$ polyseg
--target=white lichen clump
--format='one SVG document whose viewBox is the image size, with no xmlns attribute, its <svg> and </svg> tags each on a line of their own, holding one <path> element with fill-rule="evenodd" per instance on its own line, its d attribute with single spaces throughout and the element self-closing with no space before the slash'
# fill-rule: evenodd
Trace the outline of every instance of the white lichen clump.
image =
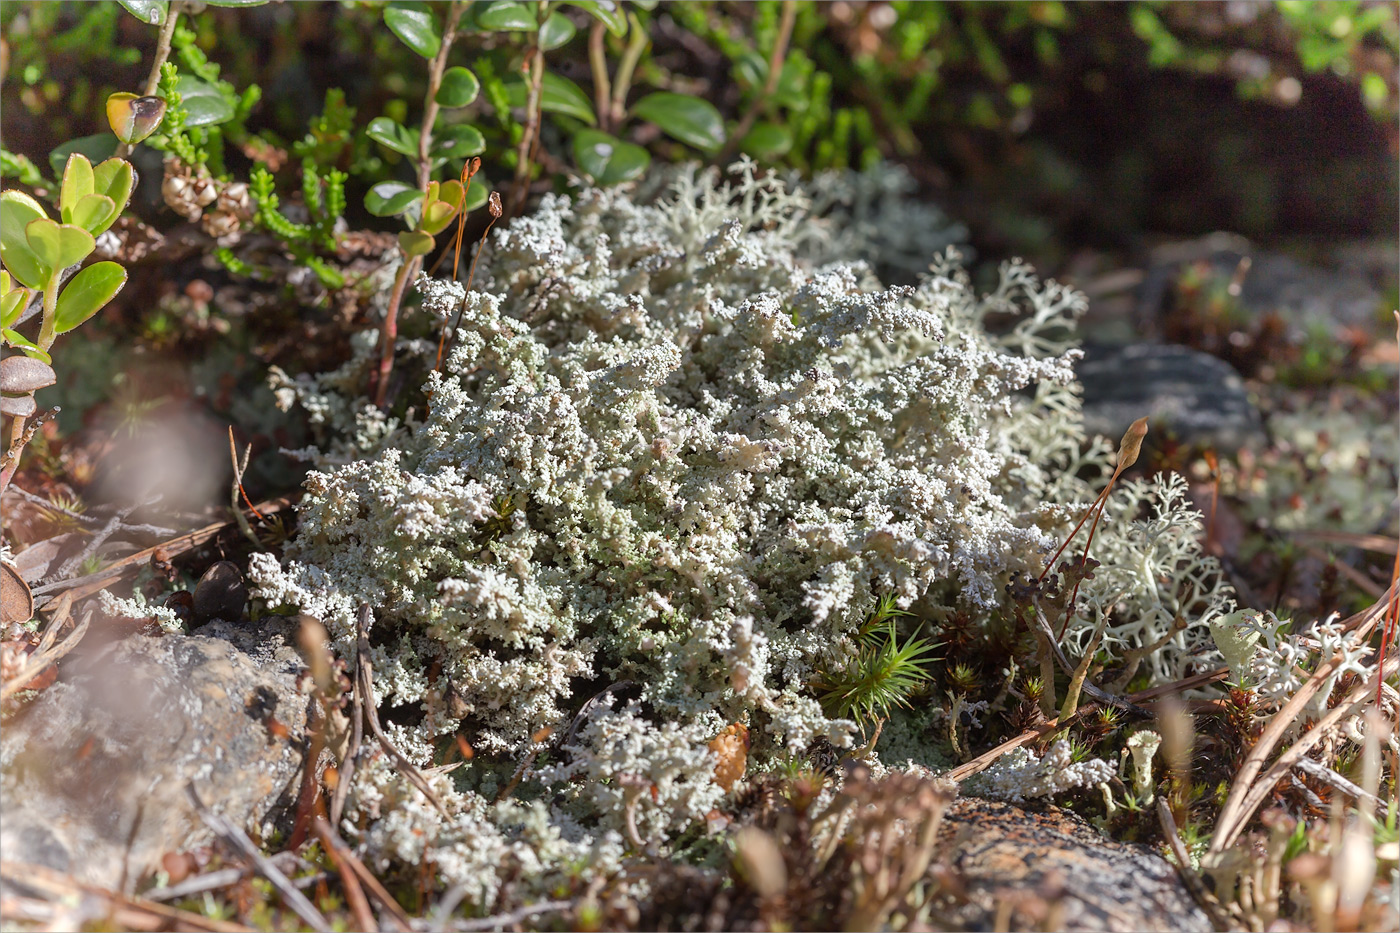
<svg viewBox="0 0 1400 933">
<path fill-rule="evenodd" d="M 586 701 L 610 685 L 631 683 L 636 700 L 598 703 L 527 775 L 518 796 L 534 798 L 570 846 L 587 848 L 624 828 L 627 806 L 649 846 L 694 825 L 721 796 L 710 779 L 716 759 L 705 743 L 729 723 L 747 721 L 757 756 L 799 752 L 817 738 L 848 745 L 853 724 L 825 716 L 810 685 L 883 594 L 932 621 L 955 608 L 987 619 L 1001 610 L 1012 573 L 1034 573 L 1096 490 L 1078 475 L 1107 464 L 1105 445 L 1085 447 L 1073 377 L 1072 331 L 1083 297 L 1008 262 L 993 293 L 979 295 L 951 251 L 914 287 L 884 288 L 863 263 L 810 265 L 811 239 L 832 235 L 805 196 L 743 164 L 731 185 L 707 175 L 682 175 L 666 197 L 643 204 L 619 189 L 545 198 L 537 211 L 494 233 L 473 293 L 431 278 L 419 282 L 425 311 L 441 321 L 463 311 L 453 351 L 426 386 L 427 413 L 393 421 L 350 393 L 370 360 L 367 351 L 329 377 L 275 378 L 284 403 L 300 400 L 340 432 L 316 457 L 300 510 L 301 528 L 282 560 L 257 554 L 250 570 L 260 598 L 320 617 L 342 654 L 351 655 L 359 602 L 374 606 L 373 659 L 381 703 L 422 712 L 402 738 L 416 750 L 456 731 L 478 752 L 458 773 L 458 819 L 496 828 L 429 827 L 426 838 L 496 839 L 502 816 L 483 802 L 547 729 L 562 733 Z M 1198 642 L 1199 613 L 1222 599 L 1190 532 L 1167 527 L 1184 513 L 1176 486 L 1134 487 L 1159 510 L 1143 527 L 1130 526 L 1137 502 L 1120 501 L 1096 538 L 1096 554 L 1129 556 L 1133 564 L 1085 591 L 1123 623 L 1104 640 L 1107 651 L 1163 643 L 1145 663 L 1159 677 L 1180 671 Z M 376 839 L 416 864 L 407 835 L 375 829 Z M 435 353 L 431 341 L 402 341 L 400 366 Z M 650 787 L 639 803 L 623 785 Z"/>
<path fill-rule="evenodd" d="M 972 777 L 963 786 L 963 792 L 1013 802 L 1052 796 L 1074 788 L 1095 786 L 1112 780 L 1117 775 L 1113 766 L 1098 757 L 1078 762 L 1072 761 L 1072 748 L 1067 740 L 1061 739 L 1053 743 L 1039 759 L 1031 750 L 1019 748 L 1009 752 L 983 772 Z"/>
</svg>

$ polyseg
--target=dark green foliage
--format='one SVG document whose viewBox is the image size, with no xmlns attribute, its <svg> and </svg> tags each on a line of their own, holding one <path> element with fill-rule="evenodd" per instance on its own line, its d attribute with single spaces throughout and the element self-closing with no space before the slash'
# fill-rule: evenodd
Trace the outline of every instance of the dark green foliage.
<svg viewBox="0 0 1400 933">
<path fill-rule="evenodd" d="M 863 722 L 887 718 L 895 707 L 909 707 L 910 697 L 930 678 L 926 665 L 937 645 L 929 640 L 908 636 L 901 642 L 895 620 L 908 614 L 896 608 L 893 597 L 887 596 L 881 599 L 858 633 L 855 654 L 841 664 L 822 673 L 818 690 L 821 701 L 829 715 L 855 718 Z"/>
</svg>

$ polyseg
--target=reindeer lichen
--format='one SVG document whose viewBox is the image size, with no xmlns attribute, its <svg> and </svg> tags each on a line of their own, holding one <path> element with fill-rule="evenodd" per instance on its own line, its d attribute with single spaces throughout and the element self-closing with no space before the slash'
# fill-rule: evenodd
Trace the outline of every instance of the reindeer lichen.
<svg viewBox="0 0 1400 933">
<path fill-rule="evenodd" d="M 1084 298 L 1010 261 L 991 294 L 979 294 L 953 251 L 938 256 L 916 287 L 884 287 L 863 262 L 812 265 L 813 241 L 834 235 L 805 194 L 743 163 L 728 183 L 711 173 L 685 174 L 651 201 L 614 188 L 544 198 L 537 211 L 493 232 L 473 293 L 429 277 L 419 281 L 425 311 L 438 322 L 462 313 L 452 352 L 424 387 L 427 403 L 396 421 L 349 391 L 371 361 L 366 351 L 329 377 L 274 378 L 284 404 L 300 401 L 339 432 L 312 456 L 298 535 L 281 558 L 254 556 L 256 596 L 321 618 L 342 654 L 351 655 L 360 601 L 376 607 L 371 649 L 380 701 L 415 714 L 393 734 L 411 756 L 426 761 L 438 737 L 458 733 L 477 753 L 458 770 L 450 821 L 425 806 L 400 816 L 414 792 L 382 775 L 352 794 L 351 816 L 370 820 L 370 848 L 416 862 L 427 846 L 447 878 L 504 870 L 495 858 L 525 811 L 485 803 L 551 729 L 558 735 L 513 791 L 574 856 L 624 844 L 659 846 L 697 824 L 721 796 L 707 742 L 729 723 L 746 722 L 758 757 L 797 753 L 817 739 L 848 747 L 856 724 L 823 711 L 813 684 L 854 647 L 863 621 L 881 599 L 928 618 L 955 607 L 986 619 L 1001 611 L 1012 573 L 1035 573 L 1095 489 L 1080 476 L 1108 464 L 1106 444 L 1085 445 L 1074 378 L 1073 328 Z M 1137 528 L 1120 489 L 1094 545 L 1107 566 L 1118 556 L 1132 564 L 1085 593 L 1126 620 L 1104 644 L 1110 652 L 1160 643 L 1143 663 L 1157 677 L 1180 671 L 1220 593 L 1191 533 L 1162 526 L 1185 516 L 1176 487 L 1139 486 L 1130 495 L 1158 503 L 1158 516 Z M 399 354 L 432 364 L 436 341 L 400 341 Z M 584 704 L 602 690 L 627 684 L 635 699 Z"/>
</svg>

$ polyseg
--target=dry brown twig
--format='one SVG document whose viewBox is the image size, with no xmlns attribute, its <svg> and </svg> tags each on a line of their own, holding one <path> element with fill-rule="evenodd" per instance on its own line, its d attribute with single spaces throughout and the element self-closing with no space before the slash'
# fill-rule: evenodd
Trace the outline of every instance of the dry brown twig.
<svg viewBox="0 0 1400 933">
<path fill-rule="evenodd" d="M 1255 812 L 1276 784 L 1344 717 L 1358 713 L 1369 701 L 1371 690 L 1370 684 L 1359 687 L 1319 719 L 1265 770 L 1265 763 L 1308 704 L 1337 669 L 1338 658 L 1324 660 L 1304 684 L 1270 720 L 1236 774 L 1226 801 L 1219 814 L 1207 855 L 1217 858 L 1234 844 Z M 1394 583 L 1381 600 L 1345 621 L 1342 626 L 1358 643 L 1368 637 L 1384 614 L 1390 611 L 1399 588 Z M 1397 666 L 1397 659 L 1393 658 L 1377 664 L 1376 678 L 1382 682 Z"/>
<path fill-rule="evenodd" d="M 270 883 L 280 894 L 284 904 L 317 933 L 331 933 L 331 927 L 323 915 L 258 848 L 241 829 L 207 807 L 199 796 L 194 784 L 190 782 L 186 787 L 186 793 L 197 813 L 208 828 L 239 854 L 250 860 L 258 873 Z"/>
<path fill-rule="evenodd" d="M 338 834 L 324 816 L 318 816 L 313 822 L 313 831 L 325 849 L 337 862 L 337 867 L 344 865 L 350 873 L 369 893 L 403 931 L 413 930 L 413 924 L 403 909 L 383 885 Z"/>
<path fill-rule="evenodd" d="M 61 600 L 56 606 L 38 649 L 29 663 L 20 673 L 0 687 L 0 700 L 7 699 L 23 689 L 50 666 L 71 652 L 82 640 L 89 628 L 93 613 L 92 609 L 87 610 L 70 634 L 60 643 L 55 644 L 58 632 L 69 618 L 73 601 L 71 597 Z"/>
<path fill-rule="evenodd" d="M 368 629 L 372 616 L 372 608 L 366 601 L 360 607 L 357 622 L 357 644 L 351 730 L 351 738 L 339 771 L 331 809 L 331 823 L 338 826 L 355 768 L 355 762 L 363 742 L 364 729 L 366 725 L 406 778 L 446 817 L 446 810 L 431 788 L 421 771 L 398 750 L 384 733 L 379 721 L 372 683 L 373 673 L 369 650 Z"/>
<path fill-rule="evenodd" d="M 84 576 L 36 587 L 32 590 L 37 603 L 41 597 L 49 597 L 44 602 L 54 599 L 60 594 L 71 592 L 75 601 L 103 589 L 145 565 L 160 551 L 166 560 L 178 556 L 213 540 L 233 525 L 231 521 L 219 521 L 152 546 L 115 561 L 106 568 Z M 294 505 L 298 497 L 280 497 L 259 503 L 259 511 L 265 515 L 275 514 Z"/>
<path fill-rule="evenodd" d="M 52 902 L 70 902 L 84 895 L 100 899 L 109 909 L 105 919 L 120 928 L 137 929 L 152 929 L 174 924 L 176 929 L 220 933 L 254 933 L 249 927 L 210 918 L 138 897 L 131 897 L 80 881 L 46 866 L 0 859 L 0 876 L 14 884 L 41 893 Z M 71 913 L 53 917 L 58 920 L 71 919 Z"/>
</svg>

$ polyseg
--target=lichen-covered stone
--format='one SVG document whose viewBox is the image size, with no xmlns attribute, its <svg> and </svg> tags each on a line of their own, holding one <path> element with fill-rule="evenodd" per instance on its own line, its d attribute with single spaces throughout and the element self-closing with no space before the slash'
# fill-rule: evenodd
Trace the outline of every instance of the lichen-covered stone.
<svg viewBox="0 0 1400 933">
<path fill-rule="evenodd" d="M 209 834 L 186 796 L 186 784 L 193 782 L 204 802 L 259 837 L 293 802 L 302 765 L 308 698 L 296 690 L 296 675 L 301 665 L 294 648 L 292 623 L 273 619 L 245 637 L 260 644 L 256 661 L 210 627 L 200 636 L 155 637 L 133 636 L 96 648 L 86 644 L 65 661 L 63 676 L 7 722 L 0 736 L 0 791 L 4 812 L 0 842 L 7 859 L 44 865 L 104 887 L 131 890 L 142 877 L 159 866 L 162 855 L 208 841 Z M 287 732 L 269 724 L 274 718 Z"/>
</svg>

